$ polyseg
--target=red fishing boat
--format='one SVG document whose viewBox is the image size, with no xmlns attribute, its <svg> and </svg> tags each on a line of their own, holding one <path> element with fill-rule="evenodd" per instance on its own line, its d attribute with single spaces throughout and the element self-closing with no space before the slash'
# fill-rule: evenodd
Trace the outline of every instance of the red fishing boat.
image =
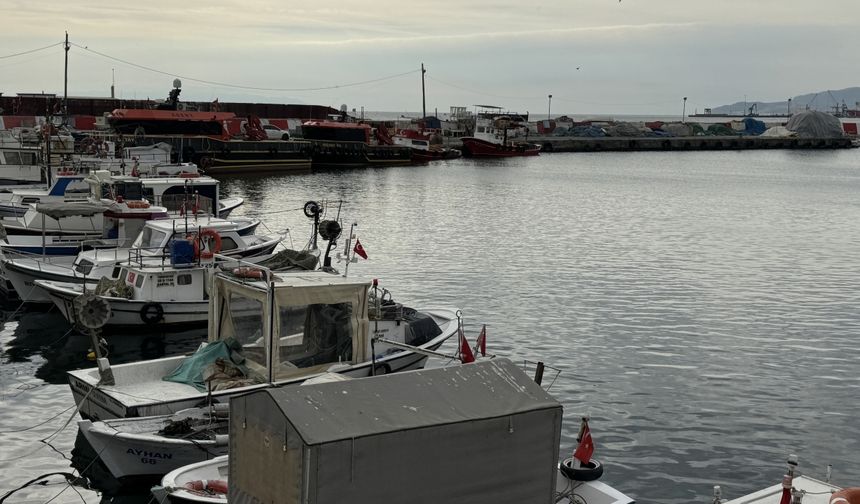
<svg viewBox="0 0 860 504">
<path fill-rule="evenodd" d="M 462 137 L 464 157 L 485 158 L 537 156 L 541 149 L 540 145 L 527 142 L 528 129 L 516 117 L 506 116 L 500 116 L 489 118 L 480 113 L 476 119 L 476 130 L 473 136 L 467 137 Z"/>
</svg>

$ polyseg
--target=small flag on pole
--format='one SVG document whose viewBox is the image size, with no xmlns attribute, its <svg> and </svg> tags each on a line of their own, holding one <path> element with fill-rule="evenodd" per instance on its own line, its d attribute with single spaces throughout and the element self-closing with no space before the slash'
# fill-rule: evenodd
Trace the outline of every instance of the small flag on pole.
<svg viewBox="0 0 860 504">
<path fill-rule="evenodd" d="M 480 333 L 477 340 L 476 345 L 476 350 L 479 351 L 482 356 L 486 356 L 486 325 L 483 325 Z"/>
<path fill-rule="evenodd" d="M 368 256 L 363 247 L 358 239 L 359 238 L 356 238 L 356 242 L 353 251 L 355 254 L 360 256 L 365 259 L 368 259 Z"/>
<path fill-rule="evenodd" d="M 461 327 L 458 332 L 460 348 L 460 359 L 463 364 L 475 362 L 475 358 L 471 348 L 463 332 Z"/>
<path fill-rule="evenodd" d="M 585 423 L 579 444 L 574 453 L 573 457 L 581 462 L 581 463 L 586 464 L 590 461 L 594 451 L 594 445 L 592 437 L 590 433 L 590 429 L 587 423 Z"/>
</svg>

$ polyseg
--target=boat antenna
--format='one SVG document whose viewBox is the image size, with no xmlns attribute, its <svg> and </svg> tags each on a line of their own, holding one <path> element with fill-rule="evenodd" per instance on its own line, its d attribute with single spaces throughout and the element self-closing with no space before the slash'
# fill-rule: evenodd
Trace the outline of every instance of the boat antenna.
<svg viewBox="0 0 860 504">
<path fill-rule="evenodd" d="M 426 119 L 426 106 L 425 85 L 425 75 L 426 71 L 422 62 L 421 66 L 422 86 L 422 119 Z"/>
<path fill-rule="evenodd" d="M 70 46 L 68 34 L 66 30 L 65 35 L 64 48 L 65 56 L 64 79 L 64 87 L 63 110 L 63 124 L 65 127 L 68 123 L 68 110 L 67 106 L 68 92 L 67 93 L 68 85 L 68 57 Z"/>
</svg>

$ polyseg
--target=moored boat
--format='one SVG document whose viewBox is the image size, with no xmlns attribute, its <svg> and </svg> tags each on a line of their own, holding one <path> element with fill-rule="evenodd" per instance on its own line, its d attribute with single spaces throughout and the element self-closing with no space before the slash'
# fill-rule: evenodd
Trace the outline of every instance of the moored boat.
<svg viewBox="0 0 860 504">
<path fill-rule="evenodd" d="M 432 309 L 417 311 L 393 304 L 375 314 L 373 322 L 369 320 L 368 311 L 371 295 L 371 283 L 321 271 L 276 273 L 261 268 L 257 270 L 211 272 L 208 309 L 209 319 L 208 329 L 210 345 L 238 341 L 238 347 L 230 351 L 242 366 L 241 379 L 213 385 L 212 399 L 221 403 L 233 395 L 271 386 L 294 384 L 330 371 L 357 377 L 423 367 L 428 357 L 422 350 L 436 350 L 458 330 L 459 320 L 454 309 Z M 104 419 L 165 414 L 194 406 L 207 398 L 206 389 L 175 376 L 179 367 L 199 364 L 200 356 L 179 356 L 111 366 L 114 385 L 106 384 L 97 368 L 69 371 L 70 388 L 84 418 Z M 374 335 L 382 335 L 388 340 L 411 345 L 418 350 L 400 349 L 392 344 L 375 341 Z M 164 379 L 173 373 L 175 381 Z"/>
</svg>

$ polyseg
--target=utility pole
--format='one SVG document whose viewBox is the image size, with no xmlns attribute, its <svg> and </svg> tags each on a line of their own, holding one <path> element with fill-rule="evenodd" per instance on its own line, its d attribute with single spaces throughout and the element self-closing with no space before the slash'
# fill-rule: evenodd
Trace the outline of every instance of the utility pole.
<svg viewBox="0 0 860 504">
<path fill-rule="evenodd" d="M 63 124 L 66 125 L 68 124 L 68 111 L 67 107 L 68 89 L 68 55 L 70 48 L 69 40 L 68 36 L 68 32 L 66 30 L 65 35 L 64 49 L 65 53 L 64 83 L 63 113 Z"/>
<path fill-rule="evenodd" d="M 548 120 L 552 119 L 551 118 L 551 104 L 552 94 L 549 94 L 548 97 Z"/>
<path fill-rule="evenodd" d="M 682 119 L 682 123 L 685 123 L 685 119 L 686 118 L 685 111 L 685 110 L 687 98 L 686 96 L 684 97 L 683 98 Z"/>
<path fill-rule="evenodd" d="M 426 72 L 425 68 L 423 63 L 421 64 L 422 84 L 422 118 L 426 118 L 426 107 L 425 86 L 425 80 L 424 76 Z"/>
</svg>

